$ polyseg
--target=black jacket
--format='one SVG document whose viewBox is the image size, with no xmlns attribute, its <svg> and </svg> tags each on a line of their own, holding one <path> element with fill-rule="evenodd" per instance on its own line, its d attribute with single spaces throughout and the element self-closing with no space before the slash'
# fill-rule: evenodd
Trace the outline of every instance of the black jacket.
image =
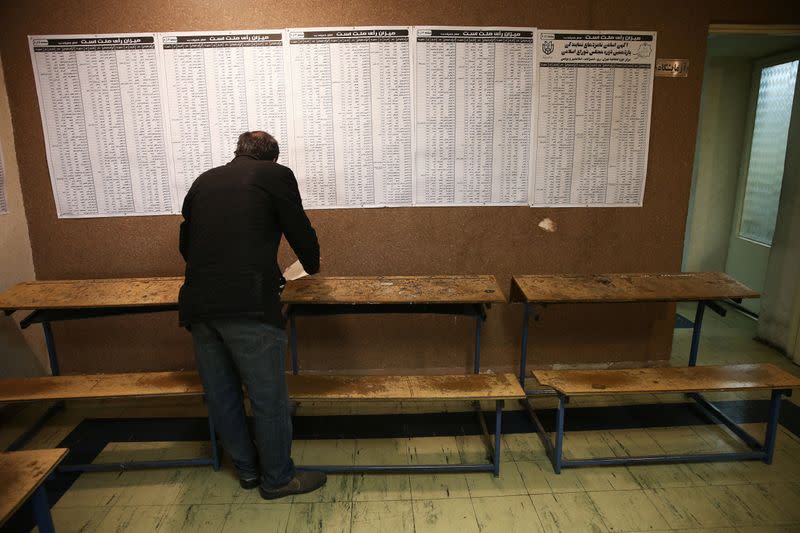
<svg viewBox="0 0 800 533">
<path fill-rule="evenodd" d="M 319 271 L 319 246 L 316 234 L 304 211 L 296 180 L 291 170 L 279 164 L 246 156 L 238 156 L 226 165 L 209 170 L 197 178 L 186 195 L 182 209 L 183 221 L 180 228 L 180 251 L 186 262 L 185 281 L 179 293 L 179 320 L 183 326 L 209 318 L 245 316 L 261 317 L 269 323 L 283 327 L 280 300 L 280 287 L 283 281 L 277 262 L 277 253 L 282 233 L 310 275 Z"/>
</svg>

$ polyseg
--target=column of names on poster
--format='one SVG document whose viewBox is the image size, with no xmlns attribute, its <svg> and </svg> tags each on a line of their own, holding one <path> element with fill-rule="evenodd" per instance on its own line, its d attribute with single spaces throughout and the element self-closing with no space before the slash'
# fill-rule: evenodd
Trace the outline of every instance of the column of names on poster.
<svg viewBox="0 0 800 533">
<path fill-rule="evenodd" d="M 535 177 L 531 190 L 531 205 L 536 206 L 642 206 L 646 174 L 656 37 L 655 32 L 590 32 L 555 30 L 539 30 L 540 47 L 538 63 L 538 109 Z"/>
<path fill-rule="evenodd" d="M 420 205 L 526 205 L 528 201 L 528 185 L 532 170 L 531 138 L 533 127 L 535 86 L 534 82 L 535 28 L 415 28 L 416 166 L 415 204 Z"/>
<path fill-rule="evenodd" d="M 412 205 L 412 102 L 411 87 L 410 28 L 370 28 L 288 29 L 292 87 L 293 125 L 296 144 L 295 170 L 306 208 L 391 206 Z"/>
<path fill-rule="evenodd" d="M 287 92 L 282 29 L 249 32 L 189 32 L 160 34 L 163 52 L 169 123 L 169 137 L 172 169 L 178 195 L 178 210 L 183 198 L 196 177 L 207 169 L 227 163 L 233 158 L 238 135 L 246 131 L 261 130 L 270 132 L 278 141 L 281 151 L 279 162 L 291 167 L 293 156 L 286 98 Z"/>
<path fill-rule="evenodd" d="M 155 34 L 129 35 L 110 35 L 30 37 L 30 48 L 44 130 L 49 169 L 59 217 L 83 217 L 164 214 L 173 212 L 173 192 L 170 184 L 163 124 Z"/>
</svg>

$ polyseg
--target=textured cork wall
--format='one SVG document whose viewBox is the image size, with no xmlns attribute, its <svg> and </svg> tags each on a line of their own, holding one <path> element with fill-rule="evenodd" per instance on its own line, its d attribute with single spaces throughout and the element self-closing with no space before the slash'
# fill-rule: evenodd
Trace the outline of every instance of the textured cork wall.
<svg viewBox="0 0 800 533">
<path fill-rule="evenodd" d="M 679 271 L 691 175 L 708 23 L 790 24 L 800 22 L 800 12 L 790 9 L 793 2 L 611 1 L 600 0 L 431 2 L 420 0 L 375 0 L 264 2 L 233 0 L 225 2 L 177 0 L 171 1 L 103 2 L 99 0 L 31 1 L 20 4 L 7 2 L 0 7 L 0 46 L 13 119 L 20 173 L 38 279 L 181 275 L 183 264 L 177 250 L 179 216 L 57 220 L 48 172 L 41 124 L 26 36 L 30 34 L 55 34 L 400 24 L 497 25 L 569 29 L 658 30 L 657 57 L 689 58 L 691 66 L 688 79 L 655 79 L 647 182 L 643 208 L 550 209 L 510 208 L 417 208 L 311 211 L 322 245 L 324 275 L 493 273 L 506 291 L 513 273 L 585 273 Z M 394 316 L 299 319 L 301 363 L 304 369 L 319 371 L 355 369 L 366 372 L 464 370 L 471 367 L 473 322 L 463 318 Z M 656 363 L 670 357 L 673 311 L 669 305 L 549 307 L 532 329 L 530 365 L 557 363 L 598 364 L 619 362 Z M 55 328 L 63 372 L 80 372 L 171 369 L 193 367 L 190 339 L 172 314 L 59 323 Z M 493 306 L 483 336 L 483 367 L 509 370 L 517 365 L 522 312 L 518 305 Z M 557 231 L 548 234 L 536 226 L 546 216 L 557 222 Z M 284 250 L 280 259 L 285 266 L 293 257 Z"/>
</svg>

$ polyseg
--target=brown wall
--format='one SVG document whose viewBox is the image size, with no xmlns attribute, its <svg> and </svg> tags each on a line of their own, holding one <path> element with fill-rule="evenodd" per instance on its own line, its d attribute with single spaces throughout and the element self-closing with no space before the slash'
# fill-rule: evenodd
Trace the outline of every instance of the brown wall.
<svg viewBox="0 0 800 533">
<path fill-rule="evenodd" d="M 692 166 L 708 23 L 800 23 L 800 12 L 791 9 L 792 2 L 746 2 L 565 0 L 561 2 L 469 0 L 450 2 L 419 0 L 372 0 L 267 2 L 255 1 L 142 0 L 127 2 L 29 0 L 18 7 L 7 1 L 0 8 L 0 45 L 13 118 L 18 159 L 36 270 L 40 279 L 177 275 L 183 271 L 177 248 L 178 216 L 57 220 L 48 173 L 40 118 L 26 35 L 398 24 L 498 25 L 574 29 L 658 30 L 657 57 L 689 58 L 692 67 L 687 79 L 656 78 L 654 85 L 649 167 L 643 208 L 539 209 L 516 207 L 374 209 L 313 211 L 309 215 L 321 238 L 325 275 L 495 273 L 506 291 L 512 273 L 582 273 L 679 270 Z M 300 320 L 301 356 L 303 367 L 320 371 L 350 369 L 368 370 L 468 368 L 472 342 L 472 322 L 465 319 L 384 316 Z M 533 329 L 530 364 L 665 360 L 671 352 L 672 308 L 666 305 L 549 308 Z M 78 372 L 170 369 L 193 366 L 189 336 L 178 328 L 175 315 L 154 315 L 56 324 L 55 330 L 63 372 Z M 515 305 L 492 308 L 483 340 L 485 368 L 510 369 L 517 364 L 522 309 Z M 556 233 L 544 233 L 536 225 L 545 216 L 559 224 Z M 284 250 L 281 260 L 287 265 L 290 257 Z"/>
</svg>

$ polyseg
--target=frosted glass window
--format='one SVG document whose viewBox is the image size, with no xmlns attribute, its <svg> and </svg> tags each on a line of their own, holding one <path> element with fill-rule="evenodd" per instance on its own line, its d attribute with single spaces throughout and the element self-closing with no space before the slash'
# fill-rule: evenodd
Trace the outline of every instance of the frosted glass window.
<svg viewBox="0 0 800 533">
<path fill-rule="evenodd" d="M 743 206 L 739 232 L 739 236 L 771 246 L 776 222 L 782 183 L 788 132 L 798 67 L 798 60 L 764 68 L 761 72 Z"/>
</svg>

